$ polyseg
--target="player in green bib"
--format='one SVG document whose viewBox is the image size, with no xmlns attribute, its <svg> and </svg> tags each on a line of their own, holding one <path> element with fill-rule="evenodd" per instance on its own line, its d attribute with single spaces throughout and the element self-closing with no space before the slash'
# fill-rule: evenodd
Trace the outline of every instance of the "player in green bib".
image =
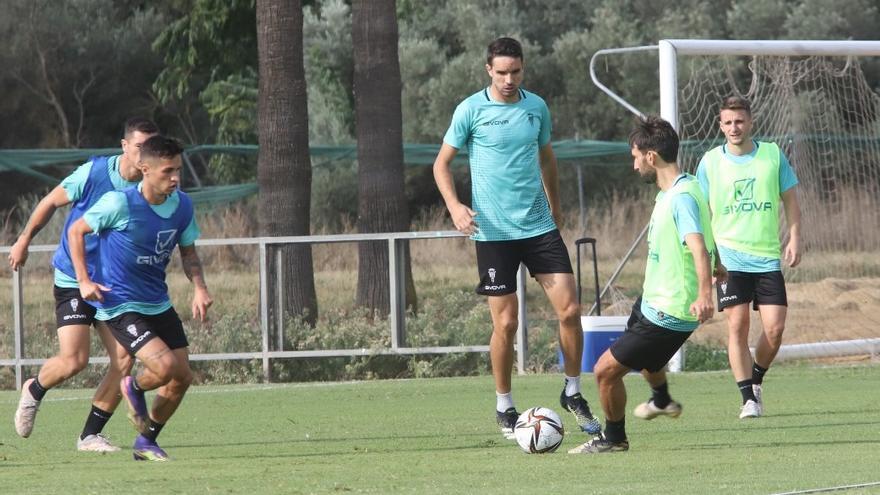
<svg viewBox="0 0 880 495">
<path fill-rule="evenodd" d="M 762 387 L 764 375 L 775 357 L 781 344 L 787 310 L 787 298 L 780 257 L 792 268 L 800 263 L 800 210 L 796 194 L 797 179 L 787 159 L 775 143 L 754 141 L 751 137 L 753 123 L 749 102 L 742 97 L 729 97 L 722 103 L 720 111 L 720 127 L 726 138 L 726 143 L 707 152 L 698 166 L 697 175 L 712 212 L 712 229 L 715 235 L 720 258 L 730 273 L 727 283 L 717 285 L 718 307 L 727 314 L 729 334 L 728 351 L 730 366 L 742 396 L 741 418 L 754 418 L 763 415 Z M 760 315 L 764 329 L 756 344 L 754 360 L 749 348 L 750 302 Z M 788 228 L 788 241 L 783 252 L 779 237 L 780 199 L 783 204 Z"/>
<path fill-rule="evenodd" d="M 456 109 L 434 165 L 435 180 L 457 229 L 475 240 L 480 281 L 475 292 L 487 297 L 493 324 L 490 346 L 490 356 L 496 389 L 496 420 L 504 435 L 511 440 L 518 415 L 511 394 L 511 374 L 514 355 L 513 348 L 518 321 L 517 272 L 522 263 L 541 285 L 553 306 L 559 321 L 560 347 L 564 356 L 565 382 L 560 398 L 561 407 L 574 414 L 580 428 L 592 435 L 601 428 L 580 391 L 580 379 L 583 337 L 572 267 L 566 247 L 557 227 L 561 218 L 558 189 L 557 162 L 550 142 L 551 120 L 547 105 L 539 96 L 520 87 L 523 79 L 523 55 L 521 45 L 513 38 L 499 38 L 488 46 L 486 69 L 492 83 L 463 101 Z M 451 164 L 459 150 L 467 146 L 472 182 L 472 204 L 469 208 L 459 200 L 452 177 Z"/>
<path fill-rule="evenodd" d="M 629 138 L 634 168 L 646 182 L 655 182 L 660 190 L 656 198 L 648 230 L 648 256 L 642 295 L 635 303 L 625 331 L 599 359 L 594 369 L 606 423 L 604 431 L 595 438 L 569 451 L 574 454 L 590 454 L 628 451 L 629 443 L 625 428 L 626 393 L 623 377 L 632 370 L 640 370 L 652 389 L 652 398 L 634 408 L 635 417 L 649 420 L 659 416 L 678 417 L 682 410 L 681 405 L 670 397 L 664 367 L 700 324 L 713 316 L 714 311 L 711 287 L 713 268 L 720 280 L 725 276 L 723 266 L 714 264 L 715 247 L 710 224 L 709 208 L 695 177 L 681 172 L 676 162 L 680 139 L 670 124 L 659 117 L 647 117 L 639 121 Z"/>
</svg>

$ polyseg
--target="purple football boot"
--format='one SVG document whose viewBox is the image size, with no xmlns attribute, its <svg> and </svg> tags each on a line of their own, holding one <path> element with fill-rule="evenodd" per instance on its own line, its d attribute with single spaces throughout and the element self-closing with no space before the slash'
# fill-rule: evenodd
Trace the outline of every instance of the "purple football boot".
<svg viewBox="0 0 880 495">
<path fill-rule="evenodd" d="M 149 416 L 147 410 L 146 401 L 143 391 L 138 392 L 134 388 L 134 377 L 130 376 L 126 376 L 121 380 L 120 387 L 124 398 L 125 398 L 128 409 L 128 418 L 139 433 L 146 433 L 149 421 Z"/>
</svg>

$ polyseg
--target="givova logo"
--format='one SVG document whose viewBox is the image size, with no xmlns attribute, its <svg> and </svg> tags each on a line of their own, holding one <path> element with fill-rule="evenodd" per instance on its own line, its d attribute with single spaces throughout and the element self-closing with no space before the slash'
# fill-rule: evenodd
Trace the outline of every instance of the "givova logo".
<svg viewBox="0 0 880 495">
<path fill-rule="evenodd" d="M 726 215 L 738 213 L 748 213 L 766 211 L 771 211 L 774 205 L 769 201 L 755 201 L 755 193 L 754 193 L 756 178 L 739 179 L 734 182 L 734 204 L 727 205 L 722 208 L 722 214 Z"/>
<path fill-rule="evenodd" d="M 752 200 L 754 196 L 754 192 L 755 178 L 748 178 L 735 181 L 734 186 L 734 201 Z"/>
<path fill-rule="evenodd" d="M 155 248 L 155 255 L 145 256 L 138 256 L 136 262 L 139 264 L 145 264 L 149 265 L 160 264 L 168 260 L 171 256 L 176 238 L 177 229 L 158 231 Z"/>
</svg>

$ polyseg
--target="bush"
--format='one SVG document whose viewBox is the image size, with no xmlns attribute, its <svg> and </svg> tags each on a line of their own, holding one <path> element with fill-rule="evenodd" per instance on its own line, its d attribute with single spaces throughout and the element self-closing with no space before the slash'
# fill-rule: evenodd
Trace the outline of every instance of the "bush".
<svg viewBox="0 0 880 495">
<path fill-rule="evenodd" d="M 687 343 L 685 351 L 685 360 L 684 371 L 714 371 L 727 369 L 729 365 L 728 358 L 728 354 L 726 348 L 718 348 L 703 344 Z"/>
</svg>

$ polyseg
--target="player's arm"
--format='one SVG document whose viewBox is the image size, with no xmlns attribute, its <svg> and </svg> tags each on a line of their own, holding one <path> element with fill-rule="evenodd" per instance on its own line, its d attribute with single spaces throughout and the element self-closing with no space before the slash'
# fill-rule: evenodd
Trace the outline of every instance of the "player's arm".
<svg viewBox="0 0 880 495">
<path fill-rule="evenodd" d="M 208 309 L 213 303 L 206 284 L 202 265 L 194 244 L 187 246 L 179 246 L 183 270 L 187 277 L 194 284 L 194 295 L 192 303 L 192 313 L 193 317 L 201 321 L 205 321 Z"/>
<path fill-rule="evenodd" d="M 88 272 L 86 260 L 85 235 L 93 232 L 92 228 L 88 225 L 84 219 L 80 217 L 68 230 L 68 243 L 70 251 L 71 260 L 74 267 L 82 298 L 88 301 L 103 301 L 102 291 L 109 291 L 108 288 L 96 283 L 90 279 Z"/>
<path fill-rule="evenodd" d="M 12 247 L 8 257 L 9 263 L 13 270 L 17 270 L 20 266 L 24 266 L 27 260 L 29 246 L 33 239 L 50 220 L 57 209 L 69 204 L 70 200 L 66 191 L 61 185 L 55 187 L 52 191 L 42 198 L 32 213 L 24 229 Z"/>
<path fill-rule="evenodd" d="M 541 174 L 544 187 L 554 220 L 558 228 L 562 228 L 562 212 L 560 204 L 557 160 L 551 144 L 549 142 L 539 149 L 539 158 L 541 170 Z"/>
<path fill-rule="evenodd" d="M 697 300 L 690 306 L 690 313 L 697 317 L 699 322 L 703 323 L 712 317 L 714 313 L 714 306 L 711 288 L 712 284 L 712 273 L 710 257 L 705 245 L 703 234 L 694 232 L 690 233 L 685 236 L 685 243 L 692 254 L 695 265 L 698 284 Z"/>
<path fill-rule="evenodd" d="M 433 171 L 435 181 L 456 228 L 460 232 L 469 235 L 474 233 L 478 226 L 474 219 L 476 212 L 462 203 L 458 198 L 451 169 L 451 165 L 457 153 L 458 149 L 444 142 L 434 162 Z"/>
<path fill-rule="evenodd" d="M 792 187 L 781 194 L 785 211 L 786 221 L 789 228 L 789 238 L 784 251 L 784 259 L 790 267 L 795 267 L 800 263 L 801 259 L 800 235 L 801 227 L 801 212 L 796 192 L 796 187 Z"/>
</svg>

